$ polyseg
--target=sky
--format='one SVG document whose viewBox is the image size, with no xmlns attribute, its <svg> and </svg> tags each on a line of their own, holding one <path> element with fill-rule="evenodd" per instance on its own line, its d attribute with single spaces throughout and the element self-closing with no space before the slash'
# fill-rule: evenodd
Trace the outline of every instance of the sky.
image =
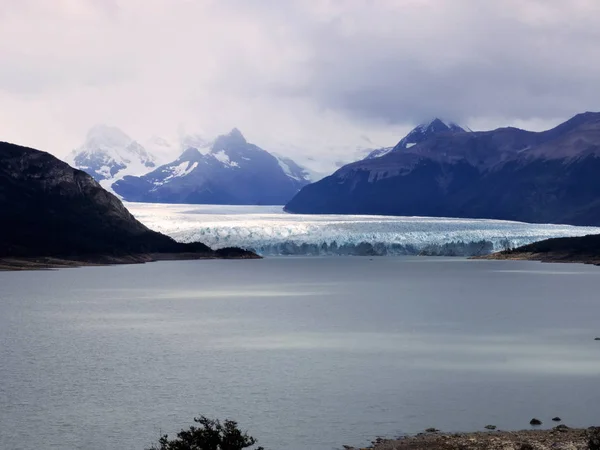
<svg viewBox="0 0 600 450">
<path fill-rule="evenodd" d="M 89 127 L 101 123 L 117 126 L 141 143 L 153 135 L 176 141 L 181 134 L 197 133 L 210 138 L 237 126 L 250 141 L 272 152 L 284 154 L 302 162 L 323 160 L 328 164 L 353 160 L 358 149 L 392 146 L 415 125 L 437 116 L 479 130 L 511 125 L 536 130 L 547 129 L 582 111 L 600 111 L 600 25 L 600 0 L 81 0 L 0 0 L 0 139 L 38 148 L 62 156 L 81 144 Z"/>
</svg>

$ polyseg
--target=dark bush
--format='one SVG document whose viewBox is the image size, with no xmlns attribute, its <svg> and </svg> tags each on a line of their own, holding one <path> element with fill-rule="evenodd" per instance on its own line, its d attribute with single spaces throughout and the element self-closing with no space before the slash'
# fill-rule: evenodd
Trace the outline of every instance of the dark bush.
<svg viewBox="0 0 600 450">
<path fill-rule="evenodd" d="M 242 450 L 253 446 L 257 443 L 256 439 L 241 431 L 238 427 L 237 422 L 230 420 L 226 420 L 222 423 L 218 420 L 213 420 L 202 416 L 199 418 L 194 418 L 194 422 L 200 426 L 192 426 L 187 430 L 181 430 L 175 439 L 170 440 L 166 434 L 159 439 L 158 445 L 154 445 L 146 450 Z M 264 447 L 259 447 L 254 450 L 264 450 Z"/>
</svg>

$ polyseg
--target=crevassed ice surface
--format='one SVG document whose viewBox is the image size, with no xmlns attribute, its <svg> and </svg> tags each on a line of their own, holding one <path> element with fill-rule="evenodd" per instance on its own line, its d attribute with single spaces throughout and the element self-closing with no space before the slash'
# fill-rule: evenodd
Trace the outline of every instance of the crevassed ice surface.
<svg viewBox="0 0 600 450">
<path fill-rule="evenodd" d="M 166 234 L 181 242 L 201 241 L 214 248 L 236 246 L 254 250 L 263 255 L 418 255 L 469 256 L 489 253 L 549 238 L 600 234 L 600 228 L 562 225 L 532 224 L 499 220 L 414 217 L 337 215 L 298 215 L 285 213 L 281 206 L 245 206 L 189 205 L 126 203 L 127 207 L 137 219 L 152 229 Z"/>
</svg>

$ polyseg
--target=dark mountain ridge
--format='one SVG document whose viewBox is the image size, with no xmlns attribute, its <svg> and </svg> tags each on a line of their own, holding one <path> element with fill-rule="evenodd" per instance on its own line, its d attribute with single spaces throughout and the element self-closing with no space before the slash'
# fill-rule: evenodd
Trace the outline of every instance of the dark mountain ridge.
<svg viewBox="0 0 600 450">
<path fill-rule="evenodd" d="M 190 257 L 221 257 L 228 252 L 216 253 L 202 243 L 184 244 L 178 243 L 169 237 L 150 230 L 134 218 L 115 196 L 107 192 L 87 173 L 73 168 L 48 153 L 0 141 L 0 258 L 20 258 L 43 257 L 90 260 L 107 257 L 128 257 L 152 254 L 186 254 Z M 249 256 L 253 254 L 239 250 L 231 250 L 231 256 Z"/>
<path fill-rule="evenodd" d="M 447 131 L 430 135 L 427 139 L 410 147 L 391 152 L 381 157 L 359 161 L 343 167 L 329 177 L 303 188 L 286 206 L 286 211 L 298 213 L 381 214 L 387 215 L 438 216 L 501 219 L 543 223 L 562 223 L 578 225 L 600 225 L 600 113 L 587 112 L 576 116 L 553 129 L 541 132 L 533 132 L 512 128 L 503 128 L 485 132 Z"/>
</svg>

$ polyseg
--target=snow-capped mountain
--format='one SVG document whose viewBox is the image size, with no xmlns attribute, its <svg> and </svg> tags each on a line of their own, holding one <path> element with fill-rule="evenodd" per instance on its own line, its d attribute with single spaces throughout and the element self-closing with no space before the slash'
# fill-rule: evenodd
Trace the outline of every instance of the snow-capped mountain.
<svg viewBox="0 0 600 450">
<path fill-rule="evenodd" d="M 463 128 L 453 122 L 446 123 L 438 118 L 436 118 L 427 123 L 418 125 L 395 146 L 393 150 L 396 150 L 409 148 L 428 139 L 433 136 L 441 133 L 456 132 L 466 132 Z"/>
<path fill-rule="evenodd" d="M 127 176 L 112 185 L 113 190 L 126 200 L 133 201 L 175 203 L 250 204 L 283 204 L 293 197 L 302 187 L 310 182 L 310 173 L 288 158 L 277 157 L 247 141 L 239 130 L 234 128 L 229 134 L 217 137 L 211 145 L 202 139 L 189 138 L 183 142 L 197 145 L 188 147 L 175 161 L 161 166 L 143 176 Z"/>
<path fill-rule="evenodd" d="M 90 129 L 82 146 L 72 151 L 66 160 L 69 164 L 86 172 L 102 184 L 105 188 L 110 186 L 114 181 L 128 175 L 140 175 L 146 173 L 156 167 L 156 157 L 150 153 L 139 143 L 131 138 L 118 128 L 105 125 L 97 125 Z"/>
<path fill-rule="evenodd" d="M 467 131 L 453 122 L 445 122 L 438 118 L 436 118 L 426 123 L 421 124 L 416 127 L 410 132 L 393 147 L 388 147 L 375 150 L 370 153 L 365 159 L 371 159 L 383 156 L 393 151 L 404 150 L 409 148 L 426 140 L 435 135 L 442 133 L 461 132 Z"/>
</svg>

